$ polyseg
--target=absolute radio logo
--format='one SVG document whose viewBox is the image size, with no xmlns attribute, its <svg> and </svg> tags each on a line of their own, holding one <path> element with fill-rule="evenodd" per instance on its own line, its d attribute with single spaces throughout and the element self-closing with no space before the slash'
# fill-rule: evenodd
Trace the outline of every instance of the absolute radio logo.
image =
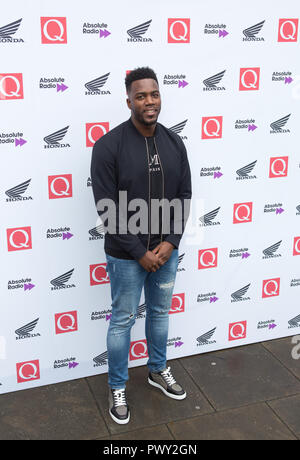
<svg viewBox="0 0 300 460">
<path fill-rule="evenodd" d="M 130 38 L 127 38 L 127 42 L 141 42 L 145 43 L 148 42 L 152 42 L 152 38 L 145 38 L 144 36 L 145 34 L 148 30 L 152 21 L 152 19 L 140 24 L 135 26 L 127 30 L 127 34 L 128 34 Z"/>
<path fill-rule="evenodd" d="M 82 34 L 86 36 L 96 36 L 99 38 L 107 38 L 111 33 L 108 29 L 108 24 L 100 21 L 92 23 L 86 22 L 85 21 L 82 27 Z"/>
<path fill-rule="evenodd" d="M 255 67 L 253 68 L 241 68 L 240 71 L 239 90 L 242 91 L 248 91 L 259 90 L 260 71 L 260 67 Z"/>
<path fill-rule="evenodd" d="M 288 173 L 288 156 L 283 156 L 285 157 L 276 157 L 270 158 L 269 174 L 269 178 L 283 177 L 287 177 Z"/>
<path fill-rule="evenodd" d="M 35 286 L 32 282 L 32 278 L 28 277 L 24 277 L 24 278 L 13 280 L 9 280 L 8 283 L 7 289 L 16 292 L 15 290 L 19 289 L 23 289 L 23 291 L 29 291 L 35 287 Z"/>
<path fill-rule="evenodd" d="M 145 338 L 142 340 L 134 341 L 130 343 L 129 360 L 131 361 L 144 358 L 148 358 L 147 342 Z"/>
<path fill-rule="evenodd" d="M 283 204 L 280 202 L 272 204 L 265 204 L 264 209 L 264 213 L 275 213 L 275 215 L 281 215 L 284 211 Z"/>
<path fill-rule="evenodd" d="M 59 313 L 55 314 L 55 330 L 56 334 L 60 334 L 65 333 L 78 331 L 78 324 L 77 311 L 68 311 L 70 312 Z"/>
<path fill-rule="evenodd" d="M 70 144 L 66 143 L 60 143 L 60 141 L 62 141 L 66 134 L 68 130 L 69 126 L 67 126 L 43 138 L 46 145 L 44 145 L 44 148 L 63 148 L 70 147 Z"/>
<path fill-rule="evenodd" d="M 198 269 L 202 269 L 215 268 L 218 266 L 218 248 L 211 248 L 209 249 L 203 249 L 199 250 L 198 255 Z"/>
<path fill-rule="evenodd" d="M 67 44 L 67 30 L 66 17 L 41 17 L 41 44 Z"/>
<path fill-rule="evenodd" d="M 91 318 L 90 316 L 91 321 L 101 320 L 105 319 L 106 323 L 107 322 L 111 319 L 112 314 L 112 310 L 111 308 L 107 308 L 105 309 L 96 311 L 94 310 L 91 314 Z"/>
<path fill-rule="evenodd" d="M 168 21 L 168 43 L 190 43 L 190 18 L 169 18 Z"/>
<path fill-rule="evenodd" d="M 10 189 L 5 191 L 5 193 L 8 198 L 6 198 L 6 202 L 25 201 L 32 200 L 32 196 L 23 196 L 24 194 L 27 190 L 32 179 L 28 179 L 28 180 L 11 188 Z"/>
<path fill-rule="evenodd" d="M 244 203 L 238 203 L 234 204 L 233 215 L 233 223 L 236 224 L 252 222 L 252 218 L 253 204 L 252 202 L 248 202 Z"/>
<path fill-rule="evenodd" d="M 24 133 L 17 131 L 12 132 L 0 133 L 0 146 L 1 144 L 5 144 L 6 147 L 7 145 L 8 144 L 14 144 L 15 147 L 21 147 L 28 142 L 24 139 L 23 134 Z"/>
<path fill-rule="evenodd" d="M 257 159 L 249 164 L 246 165 L 236 171 L 237 176 L 236 179 L 237 180 L 252 180 L 257 178 L 257 176 L 255 175 L 250 175 L 256 165 L 257 161 Z"/>
<path fill-rule="evenodd" d="M 223 117 L 221 116 L 217 116 L 213 117 L 202 117 L 202 134 L 201 138 L 204 139 L 218 139 L 222 138 L 222 133 Z"/>
<path fill-rule="evenodd" d="M 6 230 L 7 234 L 7 243 L 8 251 L 18 251 L 23 250 L 32 249 L 32 244 L 31 227 L 20 227 L 18 228 L 11 228 Z"/>
<path fill-rule="evenodd" d="M 62 239 L 62 241 L 68 240 L 74 236 L 71 232 L 71 228 L 67 226 L 55 228 L 48 228 L 46 232 L 46 238 L 49 239 L 58 239 L 56 238 Z"/>
<path fill-rule="evenodd" d="M 95 122 L 93 123 L 86 123 L 86 147 L 93 147 L 96 141 L 109 132 L 109 122 Z"/>
<path fill-rule="evenodd" d="M 171 87 L 184 88 L 189 84 L 186 80 L 186 78 L 187 78 L 185 74 L 181 74 L 177 73 L 179 74 L 166 74 L 164 75 L 163 84 L 164 85 Z"/>
<path fill-rule="evenodd" d="M 206 23 L 204 29 L 204 34 L 206 35 L 217 36 L 218 38 L 222 38 L 226 37 L 229 33 L 226 29 L 227 28 L 226 24 L 220 23 L 222 24 L 216 24 Z"/>
<path fill-rule="evenodd" d="M 225 89 L 225 87 L 224 86 L 220 86 L 219 84 L 223 78 L 224 75 L 226 70 L 224 70 L 212 76 L 203 80 L 204 88 L 203 86 L 203 91 L 224 91 Z"/>
<path fill-rule="evenodd" d="M 5 25 L 0 28 L 0 43 L 22 43 L 25 41 L 21 38 L 17 38 L 14 36 L 15 34 L 18 30 L 20 26 L 22 19 L 23 18 L 20 19 L 15 21 L 11 23 Z"/>
<path fill-rule="evenodd" d="M 90 285 L 92 286 L 106 284 L 110 283 L 109 277 L 107 271 L 106 273 L 106 268 L 107 264 L 105 263 L 99 263 L 101 264 L 96 264 L 90 265 Z"/>
<path fill-rule="evenodd" d="M 104 87 L 109 77 L 110 73 L 111 72 L 108 73 L 103 75 L 92 80 L 88 82 L 84 85 L 87 91 L 85 91 L 85 95 L 109 95 L 111 94 L 109 90 L 105 90 L 99 89 Z"/>
<path fill-rule="evenodd" d="M 201 303 L 204 302 L 214 303 L 219 300 L 219 296 L 218 298 L 217 295 L 216 291 L 211 291 L 207 293 L 202 293 L 197 295 L 197 302 Z"/>
<path fill-rule="evenodd" d="M 215 179 L 218 179 L 223 176 L 223 173 L 221 171 L 221 166 L 209 166 L 207 167 L 202 167 L 200 171 L 200 177 L 207 177 Z"/>
<path fill-rule="evenodd" d="M 247 258 L 252 255 L 249 252 L 249 248 L 247 247 L 242 247 L 244 248 L 232 249 L 230 250 L 229 254 L 229 258 L 236 258 L 238 257 L 242 259 L 247 259 Z"/>
<path fill-rule="evenodd" d="M 53 366 L 54 369 L 64 368 L 68 367 L 68 369 L 72 369 L 78 366 L 80 364 L 77 362 L 75 357 L 69 357 L 71 358 L 67 358 L 59 359 L 55 360 Z"/>
<path fill-rule="evenodd" d="M 288 86 L 290 84 L 293 82 L 292 72 L 288 71 L 274 71 L 272 74 L 272 82 L 281 82 Z"/>
<path fill-rule="evenodd" d="M 240 120 L 242 119 L 237 119 L 235 122 L 235 130 L 245 130 L 245 128 L 248 132 L 252 132 L 258 128 L 258 126 L 254 123 L 256 123 L 255 119 L 251 118 L 246 118 L 248 119 Z"/>
<path fill-rule="evenodd" d="M 167 339 L 167 347 L 171 347 L 171 346 L 175 348 L 180 347 L 183 345 L 184 345 L 183 338 L 179 336 L 178 337 L 174 337 L 169 339 Z"/>
<path fill-rule="evenodd" d="M 280 290 L 280 278 L 271 278 L 273 279 L 263 280 L 262 293 L 262 298 L 267 298 L 272 297 L 279 296 Z"/>
<path fill-rule="evenodd" d="M 72 175 L 70 174 L 64 174 L 60 175 L 48 176 L 48 187 L 49 199 L 53 199 L 66 198 L 72 197 Z"/>
<path fill-rule="evenodd" d="M 40 371 L 39 360 L 32 360 L 27 362 L 17 363 L 16 365 L 17 377 L 17 381 L 18 383 L 22 383 L 40 379 Z"/>
<path fill-rule="evenodd" d="M 65 83 L 65 78 L 61 77 L 41 77 L 39 83 L 39 88 L 42 89 L 55 89 L 56 93 L 61 92 L 62 93 L 68 89 L 68 87 Z"/>
<path fill-rule="evenodd" d="M 292 18 L 294 19 L 279 19 L 278 30 L 278 42 L 297 42 L 298 36 L 298 19 Z"/>
<path fill-rule="evenodd" d="M 245 42 L 245 41 L 249 42 L 249 41 L 253 42 L 253 41 L 257 42 L 260 41 L 264 41 L 264 38 L 260 36 L 258 36 L 260 33 L 265 22 L 265 20 L 262 21 L 243 30 L 243 34 L 244 36 L 242 40 Z"/>
<path fill-rule="evenodd" d="M 24 99 L 23 82 L 23 77 L 22 73 L 0 73 L 0 100 Z"/>
<path fill-rule="evenodd" d="M 274 330 L 277 325 L 274 319 L 270 319 L 270 320 L 259 321 L 257 325 L 257 328 L 258 330 L 267 329 L 270 331 Z"/>
</svg>

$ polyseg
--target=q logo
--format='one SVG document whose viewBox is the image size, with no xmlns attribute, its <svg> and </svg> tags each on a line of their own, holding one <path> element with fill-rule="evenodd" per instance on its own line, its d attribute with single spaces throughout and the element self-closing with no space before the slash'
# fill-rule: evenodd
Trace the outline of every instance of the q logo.
<svg viewBox="0 0 300 460">
<path fill-rule="evenodd" d="M 221 116 L 218 116 L 214 117 L 202 117 L 202 139 L 214 139 L 218 138 L 218 139 L 222 138 L 222 125 L 223 117 Z"/>
<path fill-rule="evenodd" d="M 240 75 L 239 90 L 241 91 L 258 90 L 259 88 L 260 68 L 241 68 L 240 71 Z"/>
<path fill-rule="evenodd" d="M 104 135 L 109 131 L 109 122 L 100 122 L 96 123 L 86 123 L 86 147 L 93 147 L 96 141 Z"/>
<path fill-rule="evenodd" d="M 247 326 L 247 321 L 239 321 L 241 322 L 237 322 L 229 324 L 229 335 L 228 340 L 231 341 L 235 340 L 244 339 L 246 338 Z"/>
<path fill-rule="evenodd" d="M 107 264 L 105 263 L 99 263 L 101 264 L 96 264 L 90 265 L 90 284 L 91 286 L 110 283 L 110 280 L 107 272 L 106 269 Z"/>
<path fill-rule="evenodd" d="M 252 201 L 247 203 L 240 203 L 234 204 L 233 218 L 233 222 L 234 224 L 241 223 L 252 222 L 252 211 L 253 205 Z"/>
<path fill-rule="evenodd" d="M 296 237 L 295 236 L 294 241 L 293 256 L 300 255 L 300 237 Z"/>
<path fill-rule="evenodd" d="M 199 250 L 198 257 L 198 269 L 202 269 L 213 268 L 217 267 L 218 257 L 218 248 L 213 248 L 209 249 Z"/>
<path fill-rule="evenodd" d="M 53 199 L 64 198 L 72 197 L 72 175 L 70 174 L 64 174 L 62 175 L 48 176 L 48 185 L 49 199 Z"/>
<path fill-rule="evenodd" d="M 7 229 L 7 239 L 8 251 L 16 251 L 21 250 L 32 249 L 31 227 L 22 227 L 20 228 L 15 228 Z"/>
<path fill-rule="evenodd" d="M 40 379 L 40 375 L 39 360 L 33 360 L 31 361 L 19 363 L 16 364 L 17 374 L 17 382 L 20 383 Z"/>
<path fill-rule="evenodd" d="M 14 73 L 12 74 L 0 74 L 0 100 L 1 100 L 24 99 L 23 88 L 23 78 L 21 73 Z"/>
<path fill-rule="evenodd" d="M 69 311 L 71 312 L 67 312 L 56 314 L 55 315 L 55 324 L 56 334 L 58 334 L 76 331 L 78 330 L 77 311 Z"/>
<path fill-rule="evenodd" d="M 67 32 L 66 17 L 41 17 L 41 36 L 42 44 L 63 44 L 67 43 Z"/>
<path fill-rule="evenodd" d="M 130 347 L 130 354 L 129 352 L 130 359 L 131 361 L 143 358 L 148 358 L 147 343 L 146 339 L 142 340 L 131 342 Z"/>
<path fill-rule="evenodd" d="M 280 286 L 280 278 L 272 278 L 274 279 L 264 280 L 263 279 L 262 298 L 265 298 L 279 296 Z"/>
<path fill-rule="evenodd" d="M 269 177 L 271 178 L 278 177 L 287 177 L 288 165 L 288 158 L 287 156 L 285 157 L 281 157 L 271 158 L 270 161 Z"/>
<path fill-rule="evenodd" d="M 190 19 L 188 18 L 183 18 L 179 19 L 169 18 L 168 21 L 168 43 L 190 43 Z"/>
<path fill-rule="evenodd" d="M 298 33 L 298 19 L 280 19 L 279 21 L 278 36 L 278 42 L 295 42 L 297 41 Z"/>
<path fill-rule="evenodd" d="M 169 314 L 181 313 L 185 311 L 185 294 L 183 293 L 179 294 L 176 294 L 172 296 L 172 302 L 171 307 L 169 311 Z"/>
</svg>

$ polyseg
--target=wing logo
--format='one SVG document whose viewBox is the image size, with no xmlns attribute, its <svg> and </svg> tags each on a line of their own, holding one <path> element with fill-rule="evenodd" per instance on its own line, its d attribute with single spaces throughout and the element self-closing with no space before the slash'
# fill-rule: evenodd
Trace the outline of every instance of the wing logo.
<svg viewBox="0 0 300 460">
<path fill-rule="evenodd" d="M 36 319 L 29 323 L 16 330 L 15 333 L 18 337 L 16 337 L 16 340 L 26 338 L 40 336 L 40 334 L 30 334 L 35 328 L 39 320 L 39 318 Z"/>
<path fill-rule="evenodd" d="M 223 71 L 218 73 L 202 81 L 205 86 L 206 87 L 202 89 L 205 91 L 214 90 L 225 90 L 225 87 L 223 86 L 218 86 L 218 85 L 222 79 L 226 71 L 226 70 Z"/>
<path fill-rule="evenodd" d="M 18 185 L 13 187 L 5 192 L 5 194 L 9 197 L 5 200 L 8 202 L 9 201 L 18 201 L 32 199 L 32 197 L 24 197 L 22 196 L 26 191 L 31 181 L 31 179 L 28 180 Z"/>
<path fill-rule="evenodd" d="M 84 85 L 87 90 L 85 93 L 87 95 L 101 95 L 110 94 L 110 92 L 108 91 L 104 91 L 100 90 L 106 83 L 110 74 L 110 72 L 108 73 L 103 75 L 89 82 L 88 82 Z"/>
<path fill-rule="evenodd" d="M 269 132 L 274 133 L 279 133 L 290 132 L 290 130 L 286 130 L 282 128 L 285 126 L 289 119 L 291 115 L 292 114 L 289 114 L 277 120 L 270 124 L 271 130 L 273 130 Z"/>
<path fill-rule="evenodd" d="M 70 147 L 70 144 L 64 144 L 60 142 L 65 136 L 68 130 L 69 126 L 67 126 L 45 137 L 44 138 L 44 142 L 48 145 L 44 145 L 44 148 L 53 148 L 66 147 Z"/>
<path fill-rule="evenodd" d="M 210 341 L 210 340 L 214 334 L 216 330 L 216 327 L 214 328 L 200 336 L 196 339 L 198 343 L 197 342 L 197 346 L 202 346 L 216 343 L 216 341 Z"/>
<path fill-rule="evenodd" d="M 221 207 L 219 207 L 214 210 L 210 211 L 210 212 L 205 214 L 201 217 L 199 219 L 201 223 L 200 225 L 203 226 L 216 225 L 220 225 L 220 222 L 212 222 L 216 217 L 219 212 L 220 208 Z"/>
<path fill-rule="evenodd" d="M 252 179 L 257 177 L 255 176 L 250 176 L 250 174 L 254 168 L 257 162 L 257 160 L 256 160 L 251 163 L 237 170 L 236 172 L 238 176 L 236 179 L 238 180 L 247 179 Z"/>
<path fill-rule="evenodd" d="M 281 255 L 279 254 L 275 254 L 279 248 L 282 242 L 282 240 L 280 240 L 280 241 L 263 250 L 264 257 L 263 258 L 263 259 L 270 258 L 281 257 Z"/>
<path fill-rule="evenodd" d="M 94 367 L 105 365 L 109 364 L 108 363 L 108 352 L 106 351 L 102 353 L 94 358 L 93 357 L 94 364 L 95 362 Z"/>
<path fill-rule="evenodd" d="M 148 31 L 148 30 L 152 20 L 150 20 L 143 23 L 128 30 L 126 31 L 130 38 L 127 39 L 128 42 L 151 42 L 152 40 L 153 39 L 141 37 Z"/>
<path fill-rule="evenodd" d="M 12 37 L 18 30 L 20 26 L 22 19 L 18 19 L 20 20 L 15 21 L 0 28 L 0 41 L 1 43 L 5 42 L 14 43 L 19 42 L 23 42 L 23 39 L 17 39 Z"/>
<path fill-rule="evenodd" d="M 248 300 L 251 298 L 249 297 L 244 297 L 248 290 L 250 286 L 250 282 L 249 284 L 245 286 L 231 294 L 231 298 L 232 298 L 231 302 L 243 301 Z"/>
<path fill-rule="evenodd" d="M 75 285 L 73 284 L 66 284 L 70 279 L 74 271 L 74 269 L 72 269 L 67 272 L 50 281 L 50 284 L 54 287 L 51 287 L 51 290 L 63 289 L 66 288 L 75 287 Z"/>
<path fill-rule="evenodd" d="M 264 20 L 242 31 L 244 36 L 243 41 L 264 41 L 264 38 L 260 37 L 257 37 L 257 36 L 261 30 L 265 22 L 265 20 Z"/>
</svg>

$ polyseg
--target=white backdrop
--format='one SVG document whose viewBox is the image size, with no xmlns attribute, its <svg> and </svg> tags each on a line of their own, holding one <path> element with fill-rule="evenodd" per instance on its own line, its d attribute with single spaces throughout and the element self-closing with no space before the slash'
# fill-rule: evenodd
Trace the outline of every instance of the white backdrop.
<svg viewBox="0 0 300 460">
<path fill-rule="evenodd" d="M 1 174 L 0 307 L 0 393 L 8 392 L 107 372 L 106 335 L 111 310 L 109 280 L 106 275 L 103 235 L 94 230 L 99 223 L 93 200 L 89 171 L 93 140 L 128 118 L 124 80 L 126 72 L 147 64 L 157 72 L 163 103 L 160 122 L 178 132 L 187 147 L 193 180 L 193 208 L 187 231 L 180 246 L 180 261 L 171 310 L 168 349 L 169 359 L 297 334 L 300 330 L 300 208 L 299 100 L 300 96 L 298 19 L 300 12 L 299 0 L 251 1 L 251 8 L 240 9 L 236 0 L 195 1 L 152 0 L 151 8 L 135 0 L 126 3 L 112 0 L 106 4 L 95 0 L 76 2 L 18 0 L 2 5 L 0 31 L 0 134 Z M 140 316 L 133 327 L 129 367 L 145 365 L 147 358 L 144 329 L 144 305 L 141 297 Z M 100 77 L 97 90 L 91 93 L 84 85 Z"/>
</svg>

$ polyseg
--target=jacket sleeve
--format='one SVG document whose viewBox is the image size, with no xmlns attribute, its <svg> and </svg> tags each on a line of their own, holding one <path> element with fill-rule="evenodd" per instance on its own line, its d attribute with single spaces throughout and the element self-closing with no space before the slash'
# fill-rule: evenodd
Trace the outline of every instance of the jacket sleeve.
<svg viewBox="0 0 300 460">
<path fill-rule="evenodd" d="M 180 140 L 182 144 L 181 155 L 181 181 L 180 181 L 176 198 L 178 198 L 181 202 L 181 209 L 182 211 L 180 216 L 178 218 L 174 212 L 173 218 L 170 222 L 170 234 L 165 237 L 164 240 L 170 242 L 177 250 L 184 231 L 185 227 L 189 214 L 190 210 L 190 203 L 192 194 L 191 181 L 191 175 L 190 168 L 188 160 L 187 153 L 184 143 Z M 177 232 L 177 228 L 181 229 L 180 233 Z M 176 217 L 179 220 L 176 222 Z"/>
<path fill-rule="evenodd" d="M 97 211 L 100 217 L 105 213 L 105 209 L 100 210 L 100 200 L 110 200 L 114 203 L 115 215 L 113 217 L 115 220 L 115 231 L 112 232 L 106 229 L 108 222 L 106 218 L 103 222 L 105 230 L 121 249 L 130 254 L 134 259 L 139 260 L 146 253 L 146 249 L 138 237 L 139 236 L 128 233 L 119 234 L 119 228 L 121 223 L 126 224 L 127 227 L 127 223 L 121 214 L 119 208 L 119 193 L 117 181 L 116 159 L 114 153 L 102 142 L 97 141 L 93 148 L 91 164 L 91 172 L 92 186 L 95 202 L 97 207 Z"/>
</svg>

